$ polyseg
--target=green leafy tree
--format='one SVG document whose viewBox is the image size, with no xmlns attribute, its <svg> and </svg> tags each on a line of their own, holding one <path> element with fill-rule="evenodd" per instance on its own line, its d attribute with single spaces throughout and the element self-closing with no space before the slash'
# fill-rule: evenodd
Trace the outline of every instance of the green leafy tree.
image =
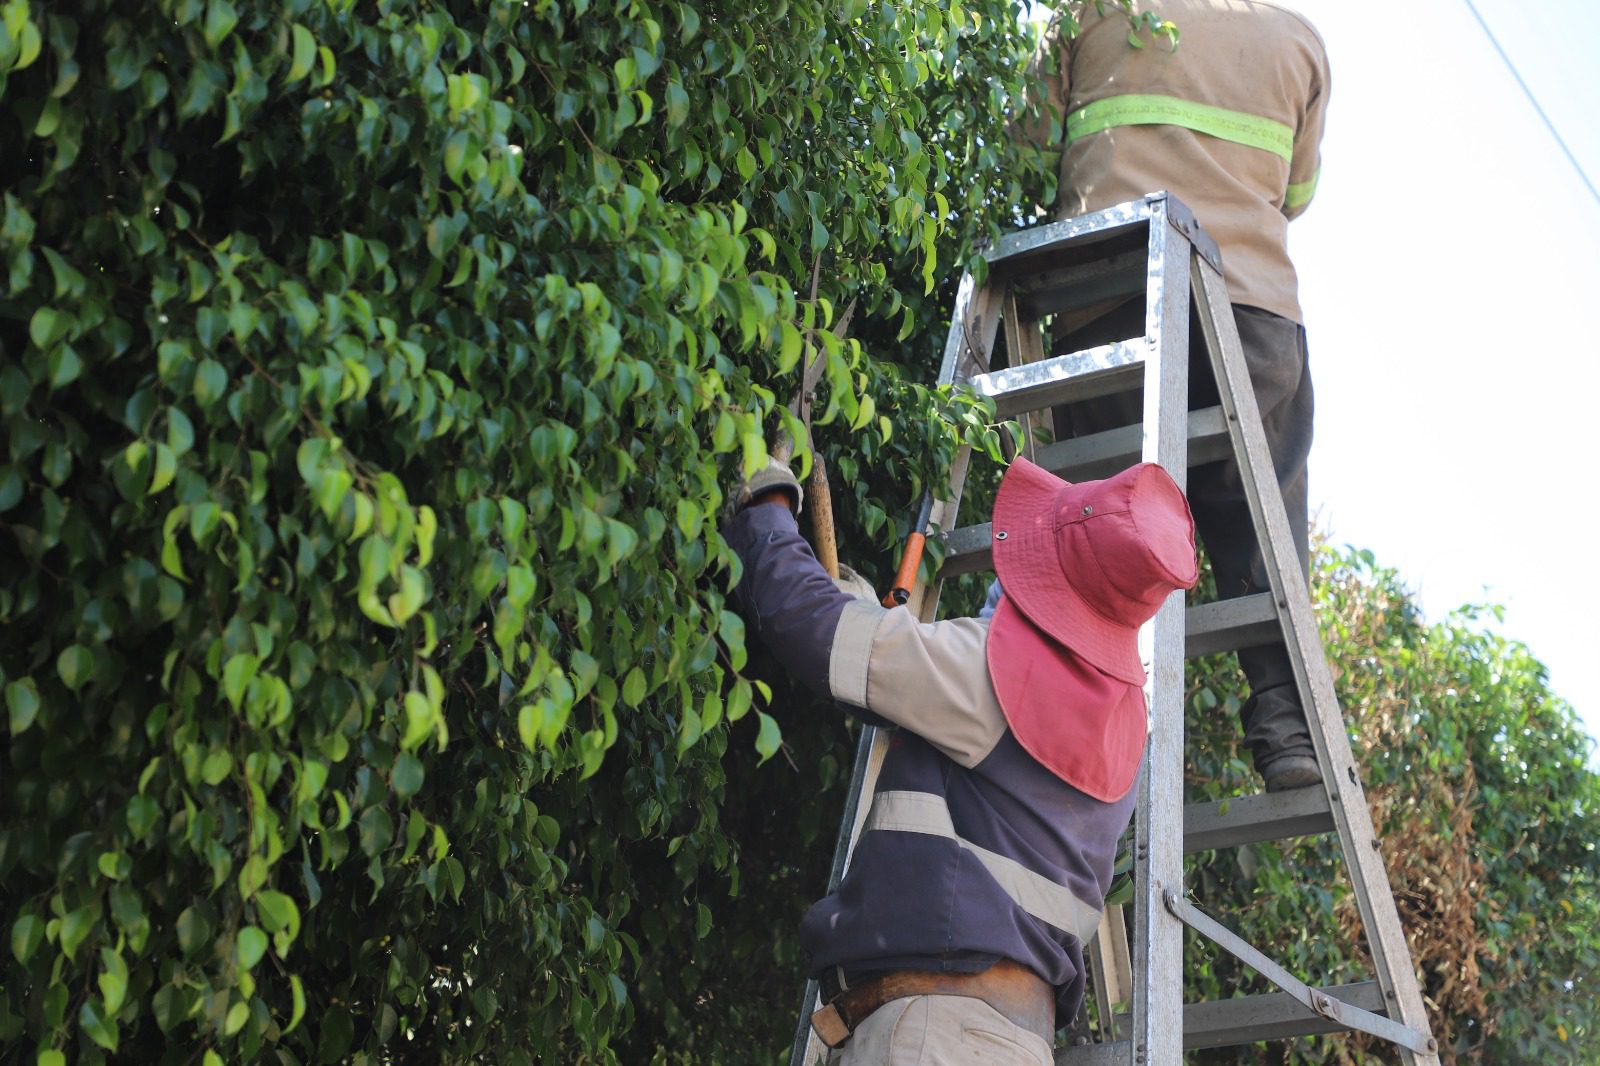
<svg viewBox="0 0 1600 1066">
<path fill-rule="evenodd" d="M 6 700 L 0 875 L 10 946 L 0 987 L 0 1058 L 44 1062 L 609 1060 L 621 1032 L 693 1054 L 706 1035 L 691 977 L 750 880 L 788 877 L 777 860 L 740 864 L 742 847 L 796 816 L 794 780 L 754 765 L 778 752 L 781 733 L 724 598 L 738 567 L 715 528 L 724 486 L 761 458 L 779 428 L 803 437 L 784 407 L 804 359 L 825 360 L 818 428 L 842 473 L 841 518 L 885 547 L 961 432 L 983 433 L 982 409 L 924 387 L 943 281 L 1046 172 L 1002 135 L 1031 39 L 1018 2 L 784 3 L 635 3 L 171 0 L 48 5 L 0 2 L 0 411 L 0 514 L 8 563 L 0 577 L 0 672 Z M 826 328 L 849 300 L 859 304 L 853 338 Z M 787 929 L 797 890 L 771 904 Z M 807 749 L 805 783 L 832 757 Z M 917 353 L 909 375 L 885 357 Z"/>
</svg>

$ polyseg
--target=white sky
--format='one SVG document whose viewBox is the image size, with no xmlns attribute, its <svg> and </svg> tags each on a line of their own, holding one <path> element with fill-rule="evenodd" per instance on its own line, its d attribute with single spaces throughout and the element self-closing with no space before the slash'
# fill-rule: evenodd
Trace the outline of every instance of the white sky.
<svg viewBox="0 0 1600 1066">
<path fill-rule="evenodd" d="M 1314 206 L 1291 227 L 1291 250 L 1299 270 L 1319 406 L 1311 473 L 1311 505 L 1334 541 L 1371 549 L 1382 564 L 1397 568 L 1432 620 L 1467 602 L 1498 602 L 1508 609 L 1497 631 L 1524 642 L 1550 669 L 1553 689 L 1576 707 L 1592 735 L 1600 735 L 1600 683 L 1586 659 L 1600 649 L 1600 614 L 1594 589 L 1594 489 L 1600 457 L 1600 294 L 1600 207 L 1535 112 L 1463 0 L 1418 0 L 1374 6 L 1339 0 L 1297 0 L 1327 41 L 1334 78 L 1321 182 Z M 1600 179 L 1600 65 L 1593 60 L 1590 26 L 1595 0 L 1473 0 L 1588 175 Z"/>
</svg>

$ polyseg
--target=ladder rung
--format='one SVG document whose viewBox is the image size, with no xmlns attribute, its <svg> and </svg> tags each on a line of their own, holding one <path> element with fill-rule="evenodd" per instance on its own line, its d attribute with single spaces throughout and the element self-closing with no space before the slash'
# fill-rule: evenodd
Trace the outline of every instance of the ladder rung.
<svg viewBox="0 0 1600 1066">
<path fill-rule="evenodd" d="M 1283 639 L 1277 610 L 1270 592 L 1202 604 L 1187 608 L 1185 619 L 1186 654 L 1188 658 L 1268 644 Z"/>
<path fill-rule="evenodd" d="M 1216 1047 L 1348 1030 L 1346 1026 L 1311 1011 L 1285 992 L 1184 1005 L 1184 1049 Z M 1337 1000 L 1387 1017 L 1383 994 L 1376 980 L 1328 987 L 1321 990 Z"/>
<path fill-rule="evenodd" d="M 1183 1048 L 1191 1050 L 1342 1031 L 1345 1027 L 1306 1008 L 1285 992 L 1183 1005 Z M 1107 1043 L 1080 1045 L 1056 1050 L 1054 1057 L 1055 1066 L 1124 1066 L 1131 1061 L 1128 1040 Z M 1387 1016 L 1381 991 L 1375 980 L 1330 987 L 1321 990 L 1345 1003 Z"/>
<path fill-rule="evenodd" d="M 994 399 L 997 415 L 1004 417 L 1034 411 L 1062 403 L 1088 399 L 1137 387 L 1142 379 L 1146 347 L 1143 337 L 1130 341 L 1121 341 L 975 376 L 968 382 L 976 392 Z"/>
<path fill-rule="evenodd" d="M 1073 482 L 1108 477 L 1140 461 L 1142 457 L 1143 433 L 1141 426 L 1134 425 L 1055 442 L 1037 449 L 1034 461 L 1056 475 Z M 1232 453 L 1224 414 L 1219 406 L 1190 411 L 1188 421 L 1189 465 L 1194 466 L 1225 458 Z"/>
<path fill-rule="evenodd" d="M 1130 1041 L 1125 1040 L 1106 1043 L 1094 1043 L 1073 1046 L 1056 1050 L 1054 1056 L 1055 1066 L 1127 1066 L 1132 1060 Z"/>
<path fill-rule="evenodd" d="M 1332 832 L 1335 826 L 1326 792 L 1319 786 L 1281 792 L 1244 796 L 1226 800 L 1185 805 L 1184 814 L 1184 853 L 1232 847 L 1249 843 Z"/>
<path fill-rule="evenodd" d="M 985 523 L 961 527 L 944 534 L 946 553 L 939 572 L 939 578 L 944 579 L 984 569 L 992 569 L 992 523 Z"/>
</svg>

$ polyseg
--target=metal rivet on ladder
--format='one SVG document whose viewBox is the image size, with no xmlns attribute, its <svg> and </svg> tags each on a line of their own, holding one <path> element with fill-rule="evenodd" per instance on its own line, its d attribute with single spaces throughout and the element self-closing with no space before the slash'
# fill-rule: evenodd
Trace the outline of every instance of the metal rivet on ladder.
<svg viewBox="0 0 1600 1066">
<path fill-rule="evenodd" d="M 1007 532 L 1002 530 L 995 533 L 995 540 L 1006 540 L 1008 535 Z"/>
</svg>

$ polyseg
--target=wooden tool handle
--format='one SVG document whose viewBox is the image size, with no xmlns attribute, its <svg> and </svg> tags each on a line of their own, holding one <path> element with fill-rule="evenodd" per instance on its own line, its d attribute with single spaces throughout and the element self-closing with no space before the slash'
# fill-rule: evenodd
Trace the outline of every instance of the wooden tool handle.
<svg viewBox="0 0 1600 1066">
<path fill-rule="evenodd" d="M 820 454 L 813 451 L 813 466 L 807 485 L 807 504 L 812 516 L 813 542 L 817 558 L 832 578 L 839 577 L 839 563 L 830 488 L 825 465 Z"/>
</svg>

